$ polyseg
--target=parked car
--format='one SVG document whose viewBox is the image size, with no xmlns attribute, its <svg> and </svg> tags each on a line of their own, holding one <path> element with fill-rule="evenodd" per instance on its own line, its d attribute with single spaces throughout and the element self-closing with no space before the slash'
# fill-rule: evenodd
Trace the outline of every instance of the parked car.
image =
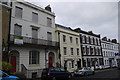
<svg viewBox="0 0 120 80">
<path fill-rule="evenodd" d="M 83 76 L 92 75 L 90 74 L 94 75 L 95 74 L 94 70 L 89 67 L 82 67 L 84 68 L 80 68 L 76 70 L 75 69 L 74 76 Z"/>
<path fill-rule="evenodd" d="M 60 79 L 60 80 L 64 79 L 65 80 L 66 79 L 67 80 L 71 78 L 71 73 L 67 71 L 63 68 L 46 68 L 42 70 L 42 72 L 41 79 L 44 80 L 56 80 Z"/>
<path fill-rule="evenodd" d="M 0 71 L 0 80 L 19 80 L 19 78 L 15 76 L 11 76 L 1 70 Z"/>
<path fill-rule="evenodd" d="M 117 68 L 120 70 L 120 62 L 119 60 Z"/>
</svg>

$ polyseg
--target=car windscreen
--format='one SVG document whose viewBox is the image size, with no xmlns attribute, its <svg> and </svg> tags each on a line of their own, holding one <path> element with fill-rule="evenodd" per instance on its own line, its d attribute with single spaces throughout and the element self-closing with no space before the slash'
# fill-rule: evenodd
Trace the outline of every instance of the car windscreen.
<svg viewBox="0 0 120 80">
<path fill-rule="evenodd" d="M 47 73 L 47 69 L 43 69 L 42 73 Z"/>
<path fill-rule="evenodd" d="M 58 68 L 52 68 L 51 67 L 50 72 L 60 72 L 60 69 Z"/>
<path fill-rule="evenodd" d="M 7 73 L 0 71 L 0 77 L 9 77 L 9 75 Z"/>
<path fill-rule="evenodd" d="M 64 68 L 60 68 L 61 73 L 62 72 L 65 72 L 65 69 Z"/>
<path fill-rule="evenodd" d="M 82 70 L 84 68 L 79 68 L 76 70 Z"/>
</svg>

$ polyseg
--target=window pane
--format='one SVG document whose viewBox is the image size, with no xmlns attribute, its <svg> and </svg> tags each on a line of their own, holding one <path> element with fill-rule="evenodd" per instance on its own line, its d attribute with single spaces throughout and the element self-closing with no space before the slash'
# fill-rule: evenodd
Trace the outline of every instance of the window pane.
<svg viewBox="0 0 120 80">
<path fill-rule="evenodd" d="M 76 38 L 76 44 L 78 44 L 78 38 Z"/>
<path fill-rule="evenodd" d="M 15 24 L 14 29 L 14 35 L 16 35 L 21 36 L 22 32 L 22 26 L 17 24 Z"/>
<path fill-rule="evenodd" d="M 38 14 L 33 12 L 32 13 L 32 20 L 33 22 L 38 23 Z"/>
<path fill-rule="evenodd" d="M 32 61 L 32 55 L 31 57 L 32 54 L 30 50 L 29 57 L 29 64 L 32 64 L 31 59 Z"/>
<path fill-rule="evenodd" d="M 39 64 L 39 52 L 37 51 L 30 51 L 29 56 L 29 64 Z"/>
<path fill-rule="evenodd" d="M 70 43 L 72 43 L 72 37 L 70 37 Z"/>
<path fill-rule="evenodd" d="M 52 19 L 47 17 L 47 27 L 51 27 L 52 25 Z"/>
<path fill-rule="evenodd" d="M 64 54 L 65 56 L 67 52 L 65 51 L 67 50 L 65 46 L 63 50 L 64 50 Z"/>
<path fill-rule="evenodd" d="M 72 61 L 72 68 L 74 68 L 74 61 Z"/>
<path fill-rule="evenodd" d="M 52 41 L 52 33 L 51 32 L 47 32 L 47 40 Z"/>
<path fill-rule="evenodd" d="M 66 42 L 66 37 L 67 36 L 63 35 L 63 42 Z"/>
<path fill-rule="evenodd" d="M 19 18 L 22 18 L 22 8 L 18 7 L 16 7 L 15 12 L 15 16 Z"/>
<path fill-rule="evenodd" d="M 73 55 L 73 48 L 71 48 L 71 55 Z"/>
<path fill-rule="evenodd" d="M 79 55 L 79 49 L 77 49 L 77 55 Z"/>
</svg>

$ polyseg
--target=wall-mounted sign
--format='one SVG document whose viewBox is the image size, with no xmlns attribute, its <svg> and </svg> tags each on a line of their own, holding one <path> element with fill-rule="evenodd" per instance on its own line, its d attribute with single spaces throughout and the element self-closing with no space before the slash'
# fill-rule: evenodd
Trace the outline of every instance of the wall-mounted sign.
<svg viewBox="0 0 120 80">
<path fill-rule="evenodd" d="M 14 39 L 14 44 L 23 44 L 23 37 L 21 36 L 15 36 Z"/>
</svg>

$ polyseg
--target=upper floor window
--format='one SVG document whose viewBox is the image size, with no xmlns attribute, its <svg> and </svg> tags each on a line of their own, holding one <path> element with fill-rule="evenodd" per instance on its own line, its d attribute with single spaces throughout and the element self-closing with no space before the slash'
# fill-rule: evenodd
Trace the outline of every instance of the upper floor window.
<svg viewBox="0 0 120 80">
<path fill-rule="evenodd" d="M 98 45 L 98 39 L 96 37 L 96 45 Z"/>
<path fill-rule="evenodd" d="M 72 37 L 70 37 L 70 43 L 72 43 Z"/>
<path fill-rule="evenodd" d="M 67 36 L 63 35 L 63 42 L 66 42 L 66 37 Z"/>
<path fill-rule="evenodd" d="M 34 12 L 32 12 L 32 22 L 38 23 L 38 14 Z"/>
<path fill-rule="evenodd" d="M 15 16 L 19 18 L 22 18 L 22 14 L 23 10 L 22 8 L 16 6 L 15 9 Z"/>
<path fill-rule="evenodd" d="M 95 37 L 94 40 L 94 44 L 97 45 L 97 42 Z"/>
<path fill-rule="evenodd" d="M 99 38 L 98 40 L 98 45 L 100 45 L 100 41 L 101 42 Z"/>
<path fill-rule="evenodd" d="M 90 36 L 88 37 L 89 43 L 90 44 L 91 44 L 91 40 Z"/>
<path fill-rule="evenodd" d="M 37 41 L 38 37 L 38 28 L 37 30 L 34 26 L 32 29 L 32 43 L 37 44 L 38 40 Z"/>
<path fill-rule="evenodd" d="M 102 44 L 102 48 L 104 48 L 104 44 Z"/>
<path fill-rule="evenodd" d="M 88 44 L 89 42 L 89 37 L 86 36 L 86 40 Z"/>
<path fill-rule="evenodd" d="M 84 55 L 86 55 L 86 47 L 83 46 L 82 48 L 83 54 Z"/>
<path fill-rule="evenodd" d="M 47 32 L 47 40 L 52 41 L 52 33 L 51 32 Z"/>
<path fill-rule="evenodd" d="M 64 55 L 67 55 L 67 48 L 65 47 L 63 47 L 64 53 Z"/>
<path fill-rule="evenodd" d="M 91 39 L 91 44 L 93 44 L 93 38 L 91 36 L 90 41 Z"/>
<path fill-rule="evenodd" d="M 96 55 L 98 55 L 98 48 L 94 49 L 96 50 Z"/>
<path fill-rule="evenodd" d="M 99 47 L 97 47 L 98 55 L 100 55 L 100 51 Z"/>
<path fill-rule="evenodd" d="M 77 48 L 77 55 L 79 55 L 79 48 Z"/>
<path fill-rule="evenodd" d="M 38 29 L 37 29 L 33 27 L 32 30 L 32 38 L 37 39 L 38 37 Z"/>
<path fill-rule="evenodd" d="M 14 35 L 21 36 L 22 34 L 22 26 L 21 25 L 15 24 L 14 27 Z"/>
<path fill-rule="evenodd" d="M 39 64 L 39 52 L 37 51 L 30 51 L 29 54 L 29 64 Z"/>
<path fill-rule="evenodd" d="M 76 44 L 78 44 L 78 38 L 76 38 Z"/>
<path fill-rule="evenodd" d="M 93 44 L 95 44 L 95 40 L 93 36 Z"/>
<path fill-rule="evenodd" d="M 47 27 L 52 27 L 52 19 L 47 17 Z"/>
<path fill-rule="evenodd" d="M 85 36 L 83 34 L 82 39 L 82 43 L 85 43 Z"/>
<path fill-rule="evenodd" d="M 96 48 L 94 46 L 93 51 L 94 55 L 96 55 Z"/>
<path fill-rule="evenodd" d="M 71 48 L 71 55 L 73 55 L 73 48 Z"/>
<path fill-rule="evenodd" d="M 90 46 L 91 55 L 94 55 L 93 50 L 94 49 Z"/>
</svg>

